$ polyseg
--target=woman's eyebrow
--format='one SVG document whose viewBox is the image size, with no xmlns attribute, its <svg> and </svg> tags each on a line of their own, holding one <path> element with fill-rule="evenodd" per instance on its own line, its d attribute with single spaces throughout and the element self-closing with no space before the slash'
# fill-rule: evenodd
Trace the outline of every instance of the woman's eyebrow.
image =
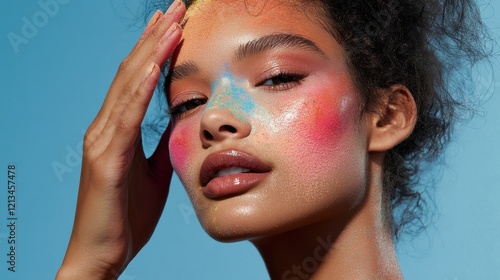
<svg viewBox="0 0 500 280">
<path fill-rule="evenodd" d="M 182 63 L 173 67 L 169 72 L 165 80 L 169 83 L 176 80 L 182 79 L 195 74 L 199 72 L 199 69 L 194 62 L 190 61 L 189 61 Z"/>
<path fill-rule="evenodd" d="M 237 60 L 242 60 L 250 56 L 254 56 L 267 51 L 280 47 L 289 47 L 302 49 L 314 52 L 326 58 L 327 58 L 326 54 L 312 41 L 299 35 L 296 34 L 278 33 L 267 35 L 262 37 L 248 42 L 240 46 L 237 51 L 235 56 Z"/>
<path fill-rule="evenodd" d="M 327 58 L 326 54 L 312 41 L 297 34 L 275 33 L 245 43 L 238 48 L 235 56 L 238 61 L 249 57 L 254 56 L 273 49 L 281 47 L 289 47 L 302 49 L 316 53 L 325 58 Z M 173 67 L 166 76 L 166 84 L 170 84 L 171 82 L 185 78 L 200 72 L 200 70 L 193 61 L 188 61 Z"/>
</svg>

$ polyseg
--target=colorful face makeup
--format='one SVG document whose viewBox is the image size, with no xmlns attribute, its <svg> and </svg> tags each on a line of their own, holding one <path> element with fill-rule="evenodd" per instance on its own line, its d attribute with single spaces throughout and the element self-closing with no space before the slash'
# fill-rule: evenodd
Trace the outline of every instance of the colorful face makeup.
<svg viewBox="0 0 500 280">
<path fill-rule="evenodd" d="M 223 240 L 235 240 L 264 237 L 346 215 L 364 198 L 367 181 L 367 167 L 366 134 L 361 113 L 360 99 L 350 75 L 342 48 L 320 23 L 311 21 L 311 16 L 279 1 L 269 1 L 259 15 L 248 14 L 243 1 L 203 1 L 203 5 L 196 6 L 190 10 L 183 34 L 184 38 L 171 72 L 190 64 L 196 70 L 171 83 L 169 102 L 187 114 L 176 116 L 170 142 L 171 158 L 174 168 L 189 194 L 202 225 L 213 238 Z"/>
<path fill-rule="evenodd" d="M 242 121 L 247 121 L 248 115 L 253 115 L 255 107 L 255 102 L 249 94 L 245 90 L 243 87 L 237 85 L 238 83 L 234 77 L 228 72 L 224 72 L 223 76 L 216 81 L 212 86 L 212 96 L 209 100 L 205 108 L 205 110 L 212 107 L 216 107 L 222 109 L 227 110 Z"/>
</svg>

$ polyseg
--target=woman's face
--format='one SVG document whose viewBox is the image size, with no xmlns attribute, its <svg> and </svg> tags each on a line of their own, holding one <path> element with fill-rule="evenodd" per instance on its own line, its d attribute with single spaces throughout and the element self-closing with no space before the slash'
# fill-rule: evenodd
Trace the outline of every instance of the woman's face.
<svg viewBox="0 0 500 280">
<path fill-rule="evenodd" d="M 352 211 L 365 196 L 367 180 L 367 140 L 365 120 L 361 113 L 361 101 L 346 63 L 346 56 L 341 47 L 322 25 L 312 10 L 276 0 L 264 1 L 212 1 L 204 0 L 189 9 L 183 35 L 183 40 L 172 64 L 168 99 L 174 114 L 174 124 L 169 144 L 172 164 L 189 195 L 202 225 L 211 236 L 219 240 L 237 240 L 263 237 L 329 220 L 341 219 Z"/>
</svg>

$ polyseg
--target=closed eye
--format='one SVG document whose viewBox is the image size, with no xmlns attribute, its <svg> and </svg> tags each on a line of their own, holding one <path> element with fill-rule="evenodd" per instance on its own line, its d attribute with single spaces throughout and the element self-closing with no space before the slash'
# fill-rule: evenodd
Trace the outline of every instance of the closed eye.
<svg viewBox="0 0 500 280">
<path fill-rule="evenodd" d="M 258 83 L 256 86 L 262 86 L 266 87 L 266 89 L 270 90 L 274 90 L 278 91 L 287 90 L 297 85 L 300 85 L 300 83 L 306 76 L 302 74 L 294 74 L 282 72 L 278 74 L 270 77 Z"/>
<path fill-rule="evenodd" d="M 174 117 L 179 118 L 183 115 L 194 109 L 207 103 L 207 99 L 205 98 L 194 98 L 179 103 L 178 105 L 172 106 L 167 110 L 168 114 L 169 114 Z"/>
</svg>

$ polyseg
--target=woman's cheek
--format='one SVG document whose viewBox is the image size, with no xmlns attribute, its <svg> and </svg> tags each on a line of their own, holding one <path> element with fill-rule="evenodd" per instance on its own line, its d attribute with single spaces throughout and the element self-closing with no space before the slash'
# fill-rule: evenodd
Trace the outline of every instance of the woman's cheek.
<svg viewBox="0 0 500 280">
<path fill-rule="evenodd" d="M 187 172 L 188 163 L 190 160 L 191 153 L 193 150 L 193 148 L 189 141 L 193 141 L 195 135 L 193 131 L 182 127 L 174 127 L 170 139 L 169 144 L 170 158 L 172 165 L 174 169 L 179 175 L 183 174 Z"/>
<path fill-rule="evenodd" d="M 353 123 L 355 116 L 352 109 L 353 105 L 352 97 L 348 96 L 337 97 L 332 94 L 330 95 L 324 95 L 309 103 L 308 109 L 306 110 L 307 116 L 303 118 L 303 124 L 302 124 L 304 135 L 302 135 L 306 140 L 319 145 L 332 146 L 344 136 L 345 132 L 349 129 L 349 125 Z"/>
<path fill-rule="evenodd" d="M 289 138 L 290 148 L 286 150 L 288 158 L 295 159 L 302 163 L 302 171 L 308 170 L 309 174 L 323 174 L 330 173 L 333 169 L 337 170 L 342 164 L 347 170 L 352 157 L 356 151 L 358 124 L 358 104 L 355 94 L 342 91 L 338 94 L 332 93 L 323 88 L 318 88 L 307 94 L 308 98 L 302 101 L 294 123 L 289 126 L 288 131 L 294 131 L 293 136 Z"/>
<path fill-rule="evenodd" d="M 286 125 L 291 131 L 295 131 L 293 140 L 299 142 L 303 142 L 301 146 L 305 145 L 308 146 L 313 145 L 318 147 L 328 147 L 332 148 L 338 145 L 341 140 L 349 133 L 349 129 L 353 129 L 357 123 L 358 105 L 355 92 L 351 92 L 348 87 L 341 87 L 333 90 L 322 87 L 314 87 L 309 89 L 300 102 L 300 106 L 290 106 L 290 108 L 294 107 L 294 112 L 286 112 L 286 114 L 296 116 Z M 283 116 L 279 119 L 285 119 Z"/>
</svg>

